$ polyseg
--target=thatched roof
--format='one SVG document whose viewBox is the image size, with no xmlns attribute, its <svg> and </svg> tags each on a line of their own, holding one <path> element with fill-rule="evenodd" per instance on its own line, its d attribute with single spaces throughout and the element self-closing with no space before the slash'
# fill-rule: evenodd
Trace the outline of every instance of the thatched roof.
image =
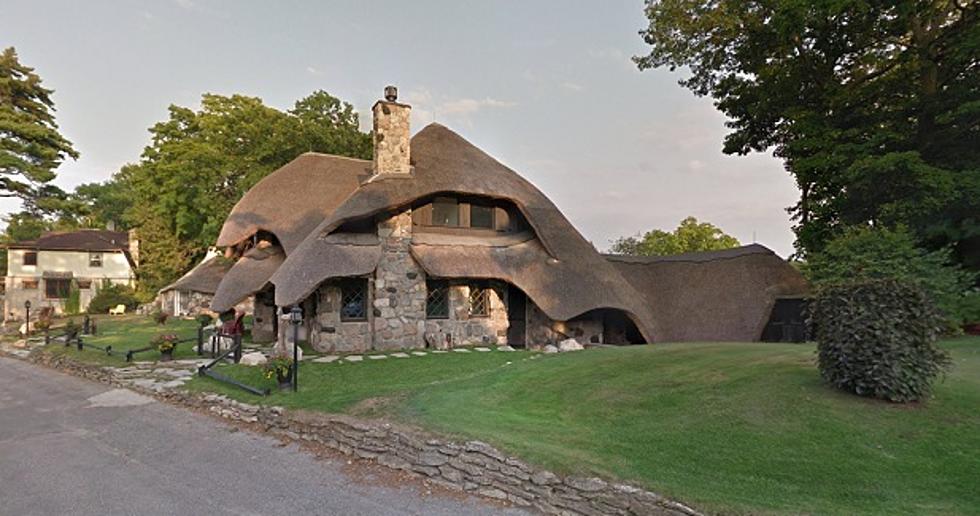
<svg viewBox="0 0 980 516">
<path fill-rule="evenodd" d="M 272 277 L 278 305 L 290 305 L 306 297 L 323 281 L 337 275 L 324 253 L 335 253 L 348 259 L 348 255 L 336 249 L 340 245 L 330 243 L 326 238 L 344 223 L 406 208 L 416 201 L 442 192 L 485 196 L 510 201 L 520 209 L 540 240 L 540 245 L 518 244 L 503 251 L 492 251 L 449 246 L 444 248 L 416 246 L 415 253 L 432 274 L 444 276 L 495 277 L 516 282 L 547 315 L 557 320 L 566 320 L 592 309 L 615 308 L 628 312 L 648 341 L 655 335 L 652 316 L 643 297 L 622 278 L 613 265 L 602 257 L 575 229 L 550 200 L 529 182 L 452 131 L 438 124 L 430 124 L 411 139 L 414 176 L 377 176 L 365 183 L 316 228 L 288 257 L 281 270 Z M 464 252 L 473 253 L 474 265 L 453 265 Z M 521 272 L 528 268 L 535 270 L 536 274 Z"/>
<path fill-rule="evenodd" d="M 229 269 L 220 283 L 211 302 L 211 309 L 217 312 L 222 312 L 231 308 L 249 296 L 259 291 L 268 284 L 270 276 L 282 265 L 285 257 L 282 249 L 276 246 L 261 248 L 253 248 L 249 250 Z"/>
<path fill-rule="evenodd" d="M 235 262 L 218 255 L 205 258 L 190 271 L 173 283 L 161 289 L 160 292 L 174 290 L 198 292 L 208 294 L 214 294 L 224 276 Z"/>
<path fill-rule="evenodd" d="M 287 255 L 371 174 L 372 162 L 339 156 L 314 153 L 305 153 L 261 180 L 247 192 L 231 211 L 223 226 L 216 246 L 225 247 L 234 245 L 262 230 L 274 233 Z"/>
<path fill-rule="evenodd" d="M 642 292 L 654 313 L 658 341 L 754 341 L 759 339 L 777 297 L 802 296 L 808 294 L 808 284 L 797 270 L 770 250 L 760 245 L 755 244 L 734 249 L 660 257 L 606 256 L 630 283 Z"/>
</svg>

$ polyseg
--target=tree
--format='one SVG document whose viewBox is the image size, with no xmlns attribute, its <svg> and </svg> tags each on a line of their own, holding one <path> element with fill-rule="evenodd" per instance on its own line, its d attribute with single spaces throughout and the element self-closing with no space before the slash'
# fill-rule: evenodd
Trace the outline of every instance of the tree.
<svg viewBox="0 0 980 516">
<path fill-rule="evenodd" d="M 129 207 L 123 214 L 124 224 L 137 229 L 142 245 L 149 250 L 142 254 L 139 275 L 143 293 L 151 293 L 174 280 L 200 259 L 215 241 L 222 225 L 233 206 L 250 187 L 303 152 L 314 151 L 369 159 L 372 151 L 370 135 L 359 131 L 357 114 L 351 106 L 319 90 L 296 103 L 292 111 L 283 112 L 263 104 L 261 99 L 239 95 L 227 96 L 204 94 L 199 111 L 171 105 L 168 119 L 150 127 L 151 140 L 138 163 L 126 165 L 112 178 L 112 186 L 93 187 L 93 201 L 87 203 L 96 217 L 104 219 L 115 215 L 101 205 L 115 206 L 115 199 L 129 199 Z"/>
<path fill-rule="evenodd" d="M 67 158 L 77 159 L 78 155 L 71 143 L 60 134 L 53 115 L 54 104 L 50 97 L 53 91 L 42 86 L 40 77 L 30 68 L 20 63 L 15 49 L 9 46 L 0 55 L 0 197 L 16 197 L 25 201 L 30 209 L 33 202 L 44 194 L 38 190 L 55 178 L 55 169 Z"/>
<path fill-rule="evenodd" d="M 802 255 L 818 250 L 852 224 L 907 225 L 933 250 L 952 245 L 959 261 L 980 268 L 980 145 L 980 19 L 980 3 L 951 0 L 880 2 L 745 2 L 737 0 L 647 0 L 648 28 L 640 33 L 652 47 L 650 54 L 634 58 L 641 70 L 655 67 L 686 68 L 691 74 L 680 83 L 699 96 L 710 96 L 729 119 L 723 150 L 730 155 L 773 150 L 794 177 L 801 192 L 800 201 L 789 209 L 796 223 L 797 247 Z"/>
<path fill-rule="evenodd" d="M 890 228 L 865 226 L 851 228 L 838 237 L 828 242 L 822 250 L 811 254 L 808 260 L 802 267 L 802 272 L 814 286 L 821 287 L 857 281 L 892 279 L 915 284 L 923 288 L 941 310 L 952 328 L 958 328 L 963 322 L 973 322 L 979 314 L 973 313 L 977 294 L 970 289 L 977 275 L 967 271 L 954 262 L 949 249 L 930 251 L 917 246 L 914 236 L 908 228 L 901 226 Z"/>
<path fill-rule="evenodd" d="M 695 217 L 686 217 L 672 233 L 657 229 L 651 230 L 642 236 L 624 237 L 615 240 L 610 251 L 617 254 L 659 256 L 701 251 L 707 251 L 733 248 L 740 245 L 738 240 L 726 234 L 722 230 L 707 222 L 699 223 Z"/>
</svg>

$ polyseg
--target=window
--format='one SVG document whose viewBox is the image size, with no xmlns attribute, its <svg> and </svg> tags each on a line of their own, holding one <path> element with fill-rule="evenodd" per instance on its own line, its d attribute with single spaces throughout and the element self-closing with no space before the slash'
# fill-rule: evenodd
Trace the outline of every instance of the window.
<svg viewBox="0 0 980 516">
<path fill-rule="evenodd" d="M 365 320 L 367 317 L 367 280 L 362 278 L 344 280 L 341 284 L 341 321 L 354 321 Z"/>
<path fill-rule="evenodd" d="M 78 279 L 77 282 L 79 289 L 90 289 L 92 284 L 92 280 L 90 279 Z"/>
<path fill-rule="evenodd" d="M 470 227 L 475 228 L 490 229 L 494 229 L 494 208 L 490 206 L 474 204 L 472 204 L 470 208 Z"/>
<path fill-rule="evenodd" d="M 474 284 L 469 286 L 469 315 L 473 317 L 488 317 L 490 314 L 490 288 L 485 284 Z"/>
<path fill-rule="evenodd" d="M 426 285 L 427 290 L 426 305 L 426 317 L 430 319 L 447 319 L 449 316 L 449 289 L 448 282 L 444 280 L 427 280 Z"/>
<path fill-rule="evenodd" d="M 102 267 L 103 261 L 103 254 L 100 252 L 89 252 L 89 267 Z"/>
<path fill-rule="evenodd" d="M 36 290 L 38 287 L 38 280 L 30 279 L 26 279 L 21 282 L 22 289 L 29 290 Z"/>
<path fill-rule="evenodd" d="M 23 257 L 23 266 L 37 266 L 37 252 L 33 251 L 25 251 Z"/>
<path fill-rule="evenodd" d="M 49 299 L 64 299 L 68 298 L 71 284 L 71 279 L 66 279 L 62 278 L 54 279 L 48 278 L 50 279 L 45 279 L 45 297 Z"/>
<path fill-rule="evenodd" d="M 457 200 L 453 198 L 439 197 L 432 202 L 432 225 L 436 226 L 459 227 L 459 205 Z"/>
</svg>

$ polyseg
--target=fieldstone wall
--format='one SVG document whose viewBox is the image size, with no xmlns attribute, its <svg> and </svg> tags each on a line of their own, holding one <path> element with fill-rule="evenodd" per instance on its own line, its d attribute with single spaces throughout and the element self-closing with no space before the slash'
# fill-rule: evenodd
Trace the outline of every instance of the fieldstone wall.
<svg viewBox="0 0 980 516">
<path fill-rule="evenodd" d="M 319 287 L 316 292 L 318 309 L 311 334 L 311 345 L 318 351 L 326 353 L 361 353 L 369 350 L 371 346 L 370 323 L 366 321 L 341 321 L 340 315 L 342 299 L 341 289 L 336 281 L 328 281 Z"/>
<path fill-rule="evenodd" d="M 437 349 L 448 349 L 456 346 L 507 345 L 507 330 L 509 326 L 506 302 L 507 285 L 499 282 L 490 282 L 490 311 L 488 316 L 470 316 L 469 308 L 470 285 L 463 281 L 450 282 L 450 310 L 448 319 L 431 319 L 425 321 L 425 339 L 428 346 Z"/>
<path fill-rule="evenodd" d="M 382 247 L 382 257 L 375 273 L 371 319 L 374 330 L 373 348 L 381 351 L 412 348 L 425 348 L 424 336 L 426 289 L 424 272 L 410 253 L 412 230 L 411 210 L 407 210 L 378 223 L 378 234 Z"/>
</svg>

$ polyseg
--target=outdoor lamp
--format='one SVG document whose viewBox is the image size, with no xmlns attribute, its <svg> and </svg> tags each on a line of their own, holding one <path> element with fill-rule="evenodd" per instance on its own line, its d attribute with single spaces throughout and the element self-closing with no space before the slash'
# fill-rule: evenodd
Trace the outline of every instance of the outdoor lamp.
<svg viewBox="0 0 980 516">
<path fill-rule="evenodd" d="M 297 305 L 293 307 L 290 311 L 290 322 L 294 324 L 298 324 L 302 322 L 302 311 L 301 307 Z"/>
<path fill-rule="evenodd" d="M 26 300 L 24 304 L 25 308 L 25 319 L 26 323 L 25 328 L 25 336 L 30 336 L 30 310 L 31 304 L 30 300 Z"/>
</svg>

